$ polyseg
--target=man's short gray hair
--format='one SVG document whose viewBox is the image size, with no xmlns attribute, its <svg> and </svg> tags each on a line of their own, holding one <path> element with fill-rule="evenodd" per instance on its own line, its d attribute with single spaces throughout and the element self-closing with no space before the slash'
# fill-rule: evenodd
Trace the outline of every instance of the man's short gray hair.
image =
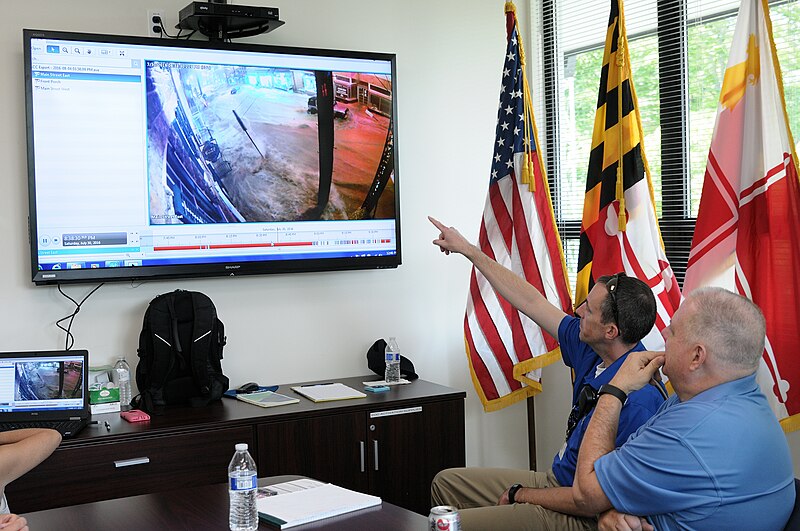
<svg viewBox="0 0 800 531">
<path fill-rule="evenodd" d="M 694 305 L 695 313 L 690 321 L 689 328 L 693 339 L 706 345 L 715 358 L 729 365 L 733 369 L 757 370 L 764 349 L 766 328 L 764 316 L 759 308 L 747 298 L 722 288 L 704 287 L 691 292 L 688 297 Z"/>
</svg>

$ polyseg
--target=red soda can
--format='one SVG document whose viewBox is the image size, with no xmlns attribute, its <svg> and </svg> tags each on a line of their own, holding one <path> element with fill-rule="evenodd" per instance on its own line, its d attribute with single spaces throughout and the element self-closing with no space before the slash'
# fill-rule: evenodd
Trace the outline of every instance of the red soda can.
<svg viewBox="0 0 800 531">
<path fill-rule="evenodd" d="M 459 513 L 455 507 L 451 506 L 437 506 L 432 508 L 429 517 L 429 531 L 459 531 L 461 530 Z"/>
</svg>

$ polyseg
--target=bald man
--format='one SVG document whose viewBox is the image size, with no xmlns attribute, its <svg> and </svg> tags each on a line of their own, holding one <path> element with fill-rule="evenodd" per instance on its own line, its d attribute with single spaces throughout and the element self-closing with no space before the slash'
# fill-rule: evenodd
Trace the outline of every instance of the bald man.
<svg viewBox="0 0 800 531">
<path fill-rule="evenodd" d="M 675 314 L 665 333 L 665 352 L 632 352 L 609 384 L 613 391 L 600 396 L 580 449 L 573 490 L 574 502 L 582 511 L 601 513 L 614 508 L 600 519 L 600 528 L 622 530 L 720 529 L 782 530 L 793 508 L 795 494 L 792 463 L 786 437 L 756 382 L 756 371 L 764 349 L 765 321 L 760 309 L 747 299 L 720 288 L 702 288 L 691 293 Z M 662 366 L 676 393 L 618 449 L 614 442 L 619 415 L 626 396 L 646 385 Z"/>
</svg>

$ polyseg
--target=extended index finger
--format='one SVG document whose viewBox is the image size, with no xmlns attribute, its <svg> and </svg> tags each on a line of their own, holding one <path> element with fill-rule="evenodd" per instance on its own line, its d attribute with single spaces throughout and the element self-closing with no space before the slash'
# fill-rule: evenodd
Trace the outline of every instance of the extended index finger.
<svg viewBox="0 0 800 531">
<path fill-rule="evenodd" d="M 441 231 L 442 231 L 446 228 L 443 223 L 442 223 L 436 219 L 431 216 L 428 216 L 429 221 L 437 228 Z"/>
</svg>

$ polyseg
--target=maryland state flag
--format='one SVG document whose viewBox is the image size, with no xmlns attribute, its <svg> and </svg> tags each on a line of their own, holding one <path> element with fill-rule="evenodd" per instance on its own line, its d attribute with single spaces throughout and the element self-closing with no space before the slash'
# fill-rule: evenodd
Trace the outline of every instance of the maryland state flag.
<svg viewBox="0 0 800 531">
<path fill-rule="evenodd" d="M 487 196 L 480 229 L 479 245 L 483 252 L 533 285 L 554 305 L 568 312 L 571 302 L 561 244 L 556 228 L 547 180 L 538 151 L 537 135 L 514 4 L 508 1 L 505 5 L 507 40 L 493 157 Z M 561 358 L 557 341 L 497 294 L 483 275 L 473 266 L 464 324 L 466 348 L 474 385 L 486 412 L 497 410 L 541 391 L 540 368 Z"/>
<path fill-rule="evenodd" d="M 787 119 L 779 65 L 772 36 L 767 0 L 742 0 L 728 63 L 724 76 L 716 124 L 711 143 L 698 216 L 684 286 L 685 291 L 706 285 L 721 286 L 748 297 L 761 308 L 766 318 L 767 338 L 759 380 L 786 432 L 800 428 L 800 354 L 797 348 L 797 329 L 800 318 L 800 191 L 794 145 Z"/>
<path fill-rule="evenodd" d="M 642 340 L 649 350 L 662 350 L 664 345 L 660 332 L 670 321 L 681 300 L 680 290 L 664 251 L 657 222 L 651 180 L 642 142 L 643 135 L 631 71 L 622 0 L 612 0 L 610 16 L 605 46 L 588 173 L 581 231 L 575 304 L 581 305 L 598 277 L 623 271 L 647 283 L 654 292 L 657 302 L 657 317 L 654 329 Z"/>
</svg>

